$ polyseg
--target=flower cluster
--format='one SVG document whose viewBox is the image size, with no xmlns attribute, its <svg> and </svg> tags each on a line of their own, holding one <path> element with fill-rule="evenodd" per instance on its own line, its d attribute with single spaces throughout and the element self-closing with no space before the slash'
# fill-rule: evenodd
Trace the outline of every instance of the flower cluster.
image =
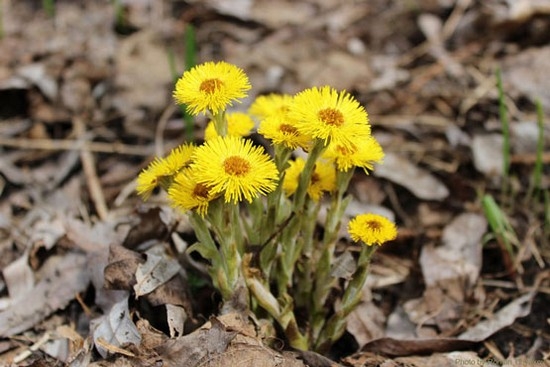
<svg viewBox="0 0 550 367">
<path fill-rule="evenodd" d="M 206 62 L 188 71 L 177 81 L 173 95 L 176 103 L 186 105 L 189 113 L 193 115 L 204 113 L 212 119 L 205 130 L 205 141 L 201 145 L 183 144 L 163 158 L 157 158 L 141 172 L 137 180 L 137 192 L 145 201 L 158 185 L 166 192 L 170 204 L 187 212 L 198 241 L 188 250 L 198 252 L 210 262 L 210 273 L 214 286 L 220 291 L 226 307 L 247 308 L 265 313 L 279 324 L 294 348 L 325 350 L 343 334 L 346 317 L 357 304 L 368 272 L 368 264 L 376 246 L 396 238 L 396 226 L 384 217 L 373 214 L 361 214 L 349 222 L 348 230 L 353 241 L 362 243 L 355 270 L 346 276 L 347 282 L 342 290 L 337 285 L 343 283 L 332 273 L 339 231 L 346 206 L 350 199 L 347 189 L 356 167 L 368 172 L 385 157 L 382 148 L 372 135 L 367 112 L 351 94 L 327 86 L 307 89 L 295 95 L 272 94 L 256 97 L 247 113 L 226 111 L 228 107 L 246 97 L 250 84 L 246 75 L 240 68 L 225 62 Z M 270 154 L 248 137 L 257 125 L 256 132 L 271 143 Z M 341 300 L 337 305 L 328 305 L 326 300 L 339 293 Z M 308 315 L 308 320 L 297 320 L 295 312 L 298 308 Z M 316 226 L 322 216 L 325 222 L 322 232 Z"/>
</svg>

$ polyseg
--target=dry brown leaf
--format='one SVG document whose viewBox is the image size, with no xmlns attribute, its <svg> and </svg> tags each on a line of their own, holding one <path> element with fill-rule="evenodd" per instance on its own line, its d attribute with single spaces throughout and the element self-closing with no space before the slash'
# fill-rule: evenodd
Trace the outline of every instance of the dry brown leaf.
<svg viewBox="0 0 550 367">
<path fill-rule="evenodd" d="M 443 200 L 449 195 L 449 191 L 446 186 L 442 184 L 439 180 L 430 173 L 414 164 L 405 158 L 391 152 L 387 152 L 383 164 L 378 165 L 374 171 L 375 176 L 384 178 L 405 187 L 420 199 L 431 200 Z"/>
<path fill-rule="evenodd" d="M 33 85 L 39 88 L 42 93 L 50 100 L 54 100 L 57 98 L 59 91 L 59 87 L 58 83 L 53 76 L 48 73 L 46 69 L 46 65 L 43 63 L 33 63 L 31 64 L 25 65 L 17 69 L 16 75 L 31 85 L 25 86 L 27 88 Z"/>
<path fill-rule="evenodd" d="M 539 15 L 550 14 L 550 0 L 515 0 L 513 1 L 488 1 L 487 4 L 493 19 L 492 19 L 495 24 L 499 24 L 512 22 L 523 23 L 528 21 L 532 17 Z"/>
<path fill-rule="evenodd" d="M 136 282 L 135 277 L 135 273 L 137 268 L 144 260 L 138 253 L 119 245 L 111 245 L 109 249 L 109 259 L 104 271 L 105 283 L 106 289 L 121 290 L 131 290 Z"/>
<path fill-rule="evenodd" d="M 386 322 L 386 318 L 382 311 L 372 302 L 365 302 L 357 306 L 357 307 L 347 318 L 347 330 L 356 340 L 360 347 L 364 345 L 369 341 L 380 338 L 384 336 L 384 323 Z"/>
<path fill-rule="evenodd" d="M 471 287 L 475 284 L 480 274 L 482 262 L 482 236 L 486 233 L 487 227 L 487 221 L 484 216 L 474 213 L 463 213 L 455 218 L 443 231 L 442 240 L 442 245 L 437 247 L 431 246 L 424 246 L 421 251 L 420 262 L 425 282 L 428 287 L 435 286 L 445 287 L 445 282 L 450 281 L 457 280 L 465 286 L 464 292 L 469 292 Z"/>
<path fill-rule="evenodd" d="M 484 320 L 479 323 L 460 335 L 458 339 L 467 340 L 473 340 L 482 341 L 489 337 L 496 332 L 513 324 L 516 319 L 527 316 L 530 312 L 533 299 L 537 292 L 530 292 L 509 303 L 493 315 L 492 315 L 490 319 Z"/>
<path fill-rule="evenodd" d="M 436 325 L 441 331 L 452 330 L 461 315 L 464 301 L 471 294 L 480 274 L 482 262 L 482 237 L 487 229 L 487 222 L 483 216 L 473 213 L 465 213 L 458 216 L 444 229 L 442 239 L 443 244 L 438 247 L 428 245 L 423 246 L 420 257 L 420 263 L 427 288 L 422 298 L 408 301 L 404 306 L 408 313 L 411 320 L 421 325 Z"/>
<path fill-rule="evenodd" d="M 169 229 L 171 224 L 169 216 L 164 209 L 157 207 L 144 207 L 139 210 L 136 216 L 132 217 L 132 226 L 123 243 L 123 246 L 127 248 L 132 249 L 149 240 L 159 241 L 168 237 Z"/>
<path fill-rule="evenodd" d="M 386 336 L 393 338 L 397 340 L 403 340 L 412 339 L 416 338 L 417 334 L 416 333 L 417 329 L 416 324 L 411 321 L 408 315 L 402 305 L 398 305 L 393 311 L 387 318 L 386 329 Z"/>
<path fill-rule="evenodd" d="M 28 294 L 35 284 L 34 273 L 28 262 L 28 254 L 25 254 L 8 265 L 2 270 L 2 275 L 6 284 L 7 289 L 9 293 L 9 297 L 6 303 L 10 304 L 20 299 Z M 4 310 L 1 307 L 0 310 Z"/>
<path fill-rule="evenodd" d="M 378 289 L 401 283 L 403 283 L 409 276 L 413 267 L 413 261 L 407 259 L 389 255 L 380 252 L 375 255 L 375 261 L 370 266 L 370 272 L 366 284 L 369 289 Z"/>
<path fill-rule="evenodd" d="M 511 325 L 516 319 L 528 315 L 531 309 L 531 304 L 536 292 L 530 292 L 518 298 L 502 308 L 490 319 L 482 321 L 469 330 L 463 333 L 457 338 L 429 338 L 409 340 L 410 339 L 396 339 L 387 337 L 374 340 L 364 345 L 361 351 L 366 352 L 378 353 L 390 356 L 407 356 L 448 352 L 474 348 L 480 342 L 485 340 L 496 332 Z M 459 355 L 455 358 L 461 358 Z"/>
<path fill-rule="evenodd" d="M 337 50 L 319 50 L 314 48 L 305 42 L 303 46 L 311 49 L 310 57 L 293 66 L 296 70 L 301 85 L 312 86 L 318 86 L 329 85 L 339 90 L 349 90 L 354 89 L 362 91 L 368 90 L 372 76 L 372 72 L 367 62 L 353 55 Z"/>
<path fill-rule="evenodd" d="M 445 290 L 439 287 L 430 287 L 425 290 L 421 298 L 412 299 L 404 303 L 403 307 L 407 314 L 409 319 L 417 325 L 415 332 L 416 336 L 422 338 L 430 338 L 438 336 L 438 331 L 448 334 L 454 330 L 462 315 L 465 304 L 461 298 L 462 294 L 462 285 L 457 281 L 447 281 Z"/>
<path fill-rule="evenodd" d="M 76 294 L 82 292 L 89 286 L 89 275 L 85 267 L 87 257 L 81 254 L 69 253 L 62 256 L 54 256 L 49 258 L 43 266 L 41 279 L 34 288 L 30 290 L 6 310 L 0 314 L 0 335 L 5 337 L 17 334 L 30 328 L 54 312 L 64 307 L 74 298 Z"/>
<path fill-rule="evenodd" d="M 133 288 L 137 297 L 145 295 L 153 291 L 164 284 L 179 272 L 181 268 L 177 260 L 170 258 L 164 254 L 164 248 L 161 246 L 154 246 L 144 254 L 147 256 L 145 262 L 138 264 L 135 275 L 136 283 Z"/>
<path fill-rule="evenodd" d="M 166 304 L 166 317 L 169 329 L 170 337 L 173 338 L 178 336 L 182 336 L 184 331 L 184 325 L 188 317 L 187 313 L 183 307 L 170 304 Z"/>
<path fill-rule="evenodd" d="M 177 367 L 182 366 L 195 367 L 209 360 L 215 355 L 222 353 L 226 350 L 229 343 L 235 337 L 237 333 L 233 331 L 227 331 L 223 325 L 218 321 L 213 321 L 212 327 L 208 329 L 202 328 L 188 335 L 173 339 L 170 339 L 156 349 L 167 367 Z"/>
<path fill-rule="evenodd" d="M 519 54 L 507 57 L 503 63 L 503 80 L 506 85 L 510 85 L 516 90 L 530 98 L 533 102 L 540 99 L 542 105 L 545 110 L 550 112 L 550 82 L 547 74 L 550 67 L 550 46 L 538 48 L 532 48 L 519 53 Z"/>
<path fill-rule="evenodd" d="M 108 353 L 122 353 L 119 348 L 129 344 L 139 345 L 141 341 L 141 336 L 136 326 L 133 322 L 130 315 L 128 307 L 128 299 L 123 297 L 119 302 L 115 303 L 106 315 L 92 321 L 91 327 L 93 330 L 92 334 L 95 345 L 100 354 L 106 359 Z"/>
<path fill-rule="evenodd" d="M 477 135 L 473 137 L 471 146 L 473 157 L 473 163 L 477 170 L 482 173 L 488 178 L 494 181 L 499 180 L 503 174 L 504 161 L 503 150 L 503 136 L 499 134 L 486 134 L 482 135 Z"/>
<path fill-rule="evenodd" d="M 115 80 L 115 85 L 121 90 L 116 96 L 115 104 L 124 114 L 131 114 L 144 108 L 154 111 L 159 111 L 166 108 L 169 86 L 172 82 L 172 77 L 168 63 L 168 55 L 166 50 L 161 46 L 160 35 L 151 30 L 145 30 L 136 33 L 122 40 L 117 50 L 116 61 L 118 70 Z"/>
</svg>

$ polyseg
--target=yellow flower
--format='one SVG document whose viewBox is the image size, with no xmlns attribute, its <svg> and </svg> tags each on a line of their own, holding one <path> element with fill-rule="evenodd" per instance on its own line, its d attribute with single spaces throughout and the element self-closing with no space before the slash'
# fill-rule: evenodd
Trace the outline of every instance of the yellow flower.
<svg viewBox="0 0 550 367">
<path fill-rule="evenodd" d="M 257 97 L 249 109 L 250 114 L 257 117 L 261 120 L 259 125 L 258 132 L 277 145 L 283 145 L 293 150 L 299 147 L 307 149 L 311 143 L 311 138 L 299 132 L 295 125 L 295 122 L 288 116 L 293 97 L 286 94 L 270 94 Z"/>
<path fill-rule="evenodd" d="M 186 210 L 196 210 L 203 218 L 207 211 L 209 203 L 216 198 L 211 189 L 206 185 L 197 182 L 191 169 L 187 169 L 177 174 L 172 184 L 168 190 L 168 196 L 173 206 Z"/>
<path fill-rule="evenodd" d="M 379 163 L 383 160 L 384 154 L 382 148 L 378 142 L 374 137 L 370 136 L 369 137 L 359 140 L 354 143 L 350 143 L 347 145 L 330 143 L 329 145 L 324 153 L 324 157 L 334 160 L 336 166 L 339 171 L 347 171 L 351 168 L 356 167 L 362 167 L 367 173 L 367 170 L 373 170 L 374 164 Z"/>
<path fill-rule="evenodd" d="M 188 112 L 194 116 L 209 109 L 213 114 L 217 114 L 225 110 L 227 106 L 231 106 L 233 101 L 246 97 L 250 86 L 248 78 L 244 71 L 236 66 L 222 61 L 223 62 L 207 62 L 196 66 L 190 70 L 185 72 L 182 76 L 176 83 L 173 96 L 178 104 L 186 104 Z"/>
<path fill-rule="evenodd" d="M 254 122 L 248 114 L 240 112 L 235 112 L 231 113 L 227 113 L 226 116 L 228 127 L 228 135 L 242 137 L 250 135 L 251 131 L 254 127 Z M 205 130 L 205 140 L 210 140 L 218 136 L 215 125 L 214 121 L 210 121 L 207 126 Z"/>
<path fill-rule="evenodd" d="M 329 143 L 337 144 L 347 147 L 358 139 L 362 139 L 370 136 L 370 127 L 367 113 L 363 107 L 348 93 L 344 91 L 339 92 L 328 86 L 320 88 L 313 88 L 307 89 L 297 94 L 294 98 L 289 114 L 292 119 L 296 121 L 296 128 L 304 135 L 324 140 L 326 146 Z"/>
<path fill-rule="evenodd" d="M 380 215 L 368 213 L 369 214 L 362 214 L 357 216 L 350 221 L 348 225 L 348 231 L 353 241 L 358 242 L 360 241 L 369 246 L 375 245 L 380 245 L 388 241 L 395 239 L 397 235 L 397 229 L 394 223 Z"/>
<path fill-rule="evenodd" d="M 297 158 L 297 159 L 293 161 L 289 161 L 289 165 L 284 172 L 284 176 L 282 186 L 283 184 L 283 189 L 288 196 L 293 195 L 297 189 L 299 183 L 300 173 L 302 172 L 305 165 L 305 161 L 301 158 Z"/>
<path fill-rule="evenodd" d="M 232 136 L 225 137 L 218 137 L 197 148 L 191 168 L 196 172 L 197 181 L 211 188 L 214 194 L 224 193 L 225 202 L 231 202 L 236 203 L 245 198 L 249 203 L 257 196 L 271 192 L 277 187 L 278 171 L 270 156 L 265 153 L 261 147 L 253 146 L 251 141 Z"/>
<path fill-rule="evenodd" d="M 307 151 L 312 141 L 310 137 L 302 134 L 296 127 L 294 122 L 285 114 L 280 114 L 267 117 L 261 121 L 257 132 L 261 134 L 266 138 L 271 140 L 273 144 L 285 146 L 293 150 L 299 147 L 303 147 Z"/>
<path fill-rule="evenodd" d="M 273 94 L 258 96 L 249 108 L 249 113 L 254 116 L 260 119 L 265 119 L 274 115 L 279 115 L 281 114 L 286 115 L 288 112 L 293 98 L 291 95 L 283 94 Z"/>
<path fill-rule="evenodd" d="M 174 175 L 189 165 L 195 146 L 191 144 L 183 144 L 173 149 L 168 156 L 161 158 L 158 157 L 145 168 L 139 175 L 137 179 L 137 184 L 136 191 L 144 200 L 148 199 L 155 188 L 160 185 L 167 189 Z"/>
<path fill-rule="evenodd" d="M 307 192 L 310 198 L 316 202 L 319 201 L 323 193 L 328 192 L 332 192 L 336 190 L 336 172 L 332 163 L 320 161 L 315 165 L 311 180 L 308 186 Z M 295 193 L 299 182 L 299 177 L 305 166 L 305 162 L 303 158 L 298 158 L 295 160 L 290 162 L 289 167 L 285 170 L 285 174 L 283 182 L 283 189 L 286 193 L 289 196 Z"/>
</svg>

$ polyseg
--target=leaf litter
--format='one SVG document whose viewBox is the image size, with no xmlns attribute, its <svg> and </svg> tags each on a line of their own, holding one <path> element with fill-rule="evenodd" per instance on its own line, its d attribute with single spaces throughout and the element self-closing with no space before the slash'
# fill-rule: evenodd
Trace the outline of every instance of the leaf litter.
<svg viewBox="0 0 550 367">
<path fill-rule="evenodd" d="M 539 98 L 547 112 L 549 105 L 544 71 L 547 60 L 548 6 L 546 1 L 489 2 L 483 5 L 469 1 L 412 2 L 413 10 L 396 1 L 349 2 L 309 0 L 301 2 L 157 2 L 149 7 L 136 0 L 123 3 L 127 34 L 117 33 L 114 7 L 106 3 L 57 2 L 54 20 L 26 2 L 3 3 L 3 38 L 0 44 L 0 98 L 5 102 L 0 109 L 0 336 L 0 362 L 24 365 L 117 366 L 173 365 L 206 366 L 248 364 L 272 366 L 453 365 L 463 362 L 525 358 L 548 366 L 550 336 L 547 307 L 550 279 L 545 273 L 550 255 L 539 204 L 528 205 L 520 198 L 534 162 L 534 102 Z M 276 91 L 291 93 L 309 86 L 327 83 L 354 93 L 366 106 L 375 131 L 387 153 L 385 162 L 368 177 L 358 173 L 352 188 L 357 199 L 349 211 L 373 207 L 400 222 L 400 238 L 377 253 L 361 304 L 348 321 L 348 336 L 353 341 L 327 358 L 279 350 L 280 345 L 240 315 L 217 315 L 217 300 L 206 280 L 194 277 L 201 262 L 180 252 L 195 240 L 183 218 L 162 207 L 160 194 L 145 206 L 133 195 L 125 194 L 133 177 L 149 160 L 154 147 L 166 152 L 181 139 L 183 126 L 170 108 L 171 78 L 165 51 L 170 48 L 181 54 L 182 31 L 188 23 L 196 25 L 200 60 L 223 59 L 246 69 L 257 93 Z M 498 194 L 502 149 L 493 72 L 501 64 L 511 119 L 513 172 L 516 176 L 513 220 L 519 240 L 537 251 L 521 249 L 521 274 L 506 275 L 502 252 L 491 237 L 478 201 L 478 192 Z M 349 272 L 343 254 L 335 270 L 343 280 Z M 84 175 L 85 154 L 93 158 Z M 544 122 L 546 151 L 548 146 L 548 122 Z M 545 191 L 549 183 L 545 169 Z"/>
</svg>

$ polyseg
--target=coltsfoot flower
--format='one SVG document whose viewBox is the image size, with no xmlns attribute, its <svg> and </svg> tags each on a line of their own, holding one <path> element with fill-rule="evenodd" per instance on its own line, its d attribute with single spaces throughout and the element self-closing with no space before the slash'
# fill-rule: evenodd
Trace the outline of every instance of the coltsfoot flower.
<svg viewBox="0 0 550 367">
<path fill-rule="evenodd" d="M 254 127 L 254 122 L 248 114 L 240 112 L 234 112 L 230 113 L 226 113 L 226 117 L 228 129 L 228 135 L 233 136 L 244 137 L 249 135 Z M 214 121 L 210 121 L 207 126 L 204 133 L 205 135 L 205 140 L 210 140 L 218 136 L 215 125 Z"/>
<path fill-rule="evenodd" d="M 167 189 L 174 175 L 188 166 L 191 161 L 192 154 L 196 147 L 191 144 L 183 144 L 173 149 L 169 154 L 169 155 L 163 158 L 158 157 L 145 168 L 139 175 L 137 179 L 137 184 L 136 191 L 144 200 L 148 199 L 155 188 L 160 185 Z"/>
<path fill-rule="evenodd" d="M 168 196 L 171 202 L 172 206 L 186 210 L 195 210 L 200 216 L 204 217 L 207 211 L 209 203 L 216 198 L 212 190 L 206 185 L 197 181 L 191 169 L 187 168 L 176 175 L 173 182 L 168 189 Z"/>
<path fill-rule="evenodd" d="M 190 70 L 185 72 L 182 76 L 176 83 L 173 96 L 177 103 L 187 105 L 187 109 L 190 114 L 195 115 L 208 110 L 215 115 L 223 111 L 234 102 L 247 96 L 247 92 L 251 87 L 247 76 L 243 70 L 234 65 L 221 61 L 223 62 L 207 62 L 196 66 Z"/>
<path fill-rule="evenodd" d="M 313 141 L 310 137 L 303 134 L 297 129 L 294 122 L 286 115 L 279 114 L 267 117 L 261 121 L 257 132 L 261 134 L 266 138 L 271 140 L 274 145 L 282 145 L 293 150 L 299 147 L 306 149 L 306 151 Z"/>
<path fill-rule="evenodd" d="M 324 192 L 332 192 L 336 190 L 336 174 L 334 165 L 329 162 L 321 162 L 316 163 L 310 182 L 308 186 L 307 193 L 310 198 L 317 203 L 320 199 Z M 283 182 L 283 189 L 288 196 L 293 195 L 298 186 L 299 177 L 305 166 L 305 162 L 302 158 L 298 158 L 295 160 L 290 162 L 289 166 L 286 170 Z"/>
<path fill-rule="evenodd" d="M 394 223 L 389 220 L 385 217 L 377 214 L 368 213 L 366 214 L 361 214 L 353 218 L 348 224 L 348 231 L 352 240 L 356 242 L 362 242 L 369 246 L 376 245 L 380 245 L 396 238 L 397 234 L 397 229 Z"/>
<path fill-rule="evenodd" d="M 249 109 L 249 113 L 260 120 L 258 132 L 266 138 L 271 140 L 274 145 L 282 145 L 292 150 L 301 147 L 306 149 L 311 143 L 312 138 L 299 132 L 295 125 L 293 120 L 289 117 L 289 113 L 293 98 L 290 94 L 273 94 L 258 96 Z"/>
<path fill-rule="evenodd" d="M 302 91 L 294 97 L 289 114 L 292 119 L 296 121 L 296 128 L 304 135 L 323 140 L 325 144 L 331 143 L 349 147 L 353 142 L 370 136 L 370 126 L 367 113 L 357 100 L 345 91 L 340 92 L 328 86 L 320 88 L 315 87 Z"/>
<path fill-rule="evenodd" d="M 292 102 L 293 96 L 286 94 L 279 94 L 273 93 L 271 94 L 258 96 L 255 100 L 250 107 L 248 112 L 252 115 L 256 117 L 261 120 L 276 115 L 286 115 L 290 108 Z"/>
<path fill-rule="evenodd" d="M 374 137 L 370 136 L 364 139 L 351 143 L 346 144 L 348 145 L 331 143 L 329 144 L 323 156 L 334 161 L 338 170 L 347 172 L 350 169 L 356 167 L 362 167 L 368 174 L 368 170 L 373 170 L 375 163 L 380 163 L 384 157 L 384 153 L 382 148 L 378 142 Z"/>
<path fill-rule="evenodd" d="M 263 148 L 253 145 L 251 141 L 232 136 L 218 137 L 197 148 L 191 167 L 194 171 L 198 182 L 203 184 L 212 189 L 213 194 L 223 193 L 225 202 L 237 203 L 244 198 L 249 202 L 260 195 L 268 193 L 276 189 L 279 173 L 271 157 L 264 152 Z"/>
</svg>

